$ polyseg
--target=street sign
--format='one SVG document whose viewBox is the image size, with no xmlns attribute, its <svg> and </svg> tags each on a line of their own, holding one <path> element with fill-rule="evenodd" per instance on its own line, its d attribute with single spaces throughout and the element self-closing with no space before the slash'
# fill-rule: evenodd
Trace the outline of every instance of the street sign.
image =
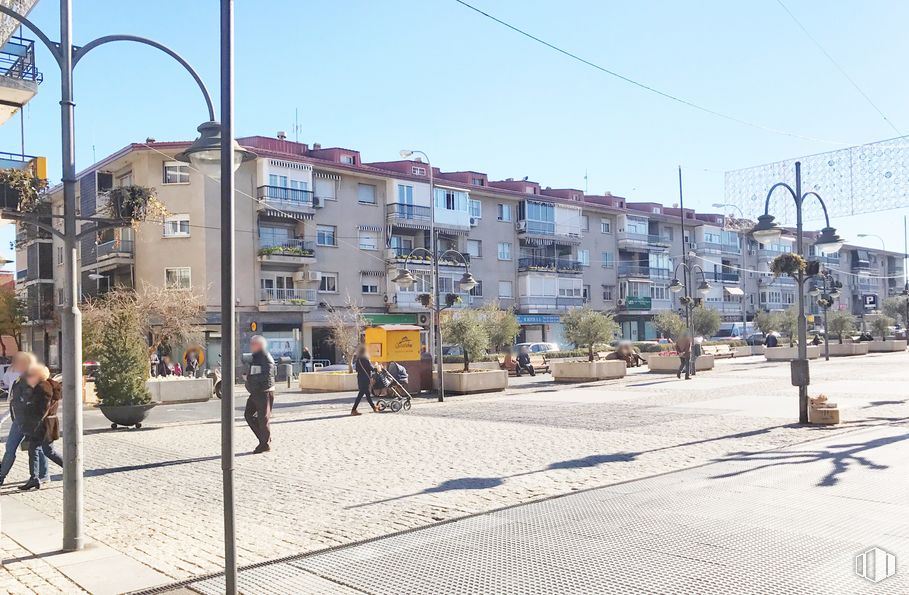
<svg viewBox="0 0 909 595">
<path fill-rule="evenodd" d="M 878 296 L 875 294 L 865 294 L 862 296 L 864 308 L 867 310 L 876 310 L 878 307 Z"/>
</svg>

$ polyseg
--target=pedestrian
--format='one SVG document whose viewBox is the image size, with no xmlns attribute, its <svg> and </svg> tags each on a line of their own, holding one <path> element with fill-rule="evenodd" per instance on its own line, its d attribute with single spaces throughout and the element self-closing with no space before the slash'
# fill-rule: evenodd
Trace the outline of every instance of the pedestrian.
<svg viewBox="0 0 909 595">
<path fill-rule="evenodd" d="M 179 361 L 175 361 L 173 365 L 173 374 L 176 376 L 183 376 L 183 369 Z"/>
<path fill-rule="evenodd" d="M 370 383 L 372 375 L 374 371 L 374 367 L 369 357 L 368 351 L 365 345 L 360 345 L 357 351 L 356 358 L 354 363 L 357 375 L 358 387 L 358 392 L 351 413 L 352 416 L 361 415 L 357 410 L 361 399 L 365 396 L 368 403 L 374 412 L 379 412 L 371 397 L 370 390 Z"/>
<path fill-rule="evenodd" d="M 302 371 L 307 372 L 312 371 L 310 367 L 313 359 L 313 357 L 309 349 L 305 345 L 302 350 L 301 356 L 302 364 Z"/>
<path fill-rule="evenodd" d="M 676 342 L 676 351 L 681 360 L 679 368 L 677 372 L 677 378 L 681 379 L 681 375 L 684 370 L 686 380 L 690 378 L 690 366 L 692 343 L 690 336 L 687 332 L 683 332 Z"/>
<path fill-rule="evenodd" d="M 819 346 L 821 343 L 821 341 L 818 334 L 815 334 L 811 342 L 811 345 L 815 346 Z"/>
<path fill-rule="evenodd" d="M 702 355 L 703 349 L 702 344 L 704 340 L 703 336 L 696 336 L 692 344 L 691 357 L 690 362 L 690 366 L 691 376 L 696 375 L 696 362 L 698 357 Z"/>
<path fill-rule="evenodd" d="M 199 370 L 199 359 L 197 349 L 189 349 L 185 355 L 184 375 L 188 377 L 194 378 Z"/>
<path fill-rule="evenodd" d="M 0 468 L 0 486 L 3 484 L 15 461 L 18 449 L 26 436 L 23 429 L 23 422 L 25 418 L 25 405 L 29 390 L 26 380 L 23 376 L 31 366 L 36 365 L 36 359 L 34 355 L 28 352 L 18 352 L 13 357 L 12 362 L 4 377 L 12 379 L 9 391 L 10 427 Z M 49 481 L 47 462 L 43 452 L 38 450 L 39 480 L 43 482 Z"/>
<path fill-rule="evenodd" d="M 244 415 L 245 420 L 257 438 L 259 443 L 252 453 L 257 454 L 270 451 L 271 436 L 270 425 L 270 420 L 274 399 L 275 376 L 276 368 L 274 360 L 268 351 L 266 338 L 260 335 L 255 335 L 250 340 L 250 349 L 252 353 L 252 357 L 246 377 L 245 386 L 249 393 Z"/>
<path fill-rule="evenodd" d="M 767 336 L 765 340 L 765 347 L 769 348 L 773 348 L 778 346 L 778 339 L 775 331 L 771 331 Z"/>
<path fill-rule="evenodd" d="M 62 397 L 62 389 L 59 383 L 50 379 L 49 368 L 40 364 L 32 364 L 25 375 L 26 387 L 26 402 L 24 419 L 22 423 L 28 446 L 30 477 L 26 483 L 19 487 L 20 491 L 39 489 L 41 485 L 41 471 L 38 455 L 39 450 L 46 457 L 62 468 L 63 464 L 62 456 L 54 450 L 53 443 L 60 437 L 57 413 Z"/>
<path fill-rule="evenodd" d="M 527 346 L 521 346 L 517 358 L 516 374 L 519 378 L 522 374 L 522 371 L 527 371 L 532 377 L 535 376 L 535 371 L 533 366 L 532 366 Z"/>
<path fill-rule="evenodd" d="M 160 360 L 157 352 L 155 350 L 150 356 L 150 368 L 152 377 L 157 377 Z"/>
<path fill-rule="evenodd" d="M 170 361 L 170 357 L 164 354 L 160 359 L 157 370 L 157 376 L 164 377 L 169 376 L 173 374 L 173 370 Z"/>
</svg>

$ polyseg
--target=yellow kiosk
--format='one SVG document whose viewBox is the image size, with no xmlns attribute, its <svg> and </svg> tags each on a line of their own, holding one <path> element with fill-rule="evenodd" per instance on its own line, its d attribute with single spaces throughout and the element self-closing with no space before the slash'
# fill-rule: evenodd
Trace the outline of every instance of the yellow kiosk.
<svg viewBox="0 0 909 595">
<path fill-rule="evenodd" d="M 368 327 L 365 330 L 365 342 L 370 354 L 371 359 L 376 362 L 387 363 L 392 361 L 399 362 L 418 361 L 421 357 L 421 344 L 420 333 L 423 329 L 419 326 L 403 324 L 391 324 Z"/>
</svg>

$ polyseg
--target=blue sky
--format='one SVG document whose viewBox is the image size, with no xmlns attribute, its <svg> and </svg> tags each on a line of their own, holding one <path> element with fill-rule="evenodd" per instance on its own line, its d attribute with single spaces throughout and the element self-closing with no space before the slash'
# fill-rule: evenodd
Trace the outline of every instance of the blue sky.
<svg viewBox="0 0 909 595">
<path fill-rule="evenodd" d="M 444 170 L 477 169 L 497 178 L 528 176 L 546 186 L 583 188 L 586 170 L 591 193 L 610 191 L 636 200 L 677 201 L 677 164 L 685 168 L 686 204 L 705 210 L 723 199 L 724 171 L 841 147 L 748 127 L 691 109 L 614 79 L 520 36 L 450 0 L 406 1 L 238 0 L 236 22 L 236 127 L 238 135 L 271 134 L 284 129 L 293 140 L 295 109 L 299 114 L 299 141 L 360 149 L 366 162 L 394 159 L 402 146 L 422 149 Z M 897 136 L 894 131 L 801 31 L 775 0 L 676 2 L 473 0 L 478 7 L 603 66 L 716 111 L 798 135 L 858 144 Z M 77 164 L 80 170 L 124 145 L 150 136 L 161 140 L 190 139 L 206 115 L 200 94 L 182 68 L 151 48 L 124 43 L 98 48 L 76 68 Z M 903 24 L 909 20 L 909 3 L 785 0 L 789 8 L 900 130 L 909 135 L 909 82 L 902 74 L 901 61 L 909 52 Z M 171 46 L 194 64 L 217 97 L 218 58 L 217 3 L 213 0 L 139 2 L 76 0 L 73 18 L 77 44 L 110 32 L 150 36 Z M 47 52 L 39 50 L 39 66 L 46 74 L 40 93 L 25 109 L 26 153 L 47 155 L 53 180 L 60 176 L 59 76 Z M 902 217 L 909 209 L 834 221 L 850 241 L 863 232 L 883 235 L 889 249 L 902 250 Z M 41 0 L 30 17 L 57 40 L 57 0 Z M 0 148 L 18 150 L 18 121 L 0 127 Z M 0 238 L 5 246 L 12 233 L 7 229 Z"/>
</svg>

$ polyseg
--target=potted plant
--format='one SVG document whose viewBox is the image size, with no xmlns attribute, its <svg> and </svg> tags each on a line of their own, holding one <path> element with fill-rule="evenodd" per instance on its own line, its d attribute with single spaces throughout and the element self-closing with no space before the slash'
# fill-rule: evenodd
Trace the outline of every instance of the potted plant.
<svg viewBox="0 0 909 595">
<path fill-rule="evenodd" d="M 119 425 L 141 427 L 141 423 L 156 404 L 152 402 L 146 383 L 149 371 L 149 362 L 146 345 L 143 337 L 137 308 L 120 307 L 110 311 L 107 321 L 97 332 L 97 343 L 92 351 L 99 364 L 99 370 L 95 379 L 95 386 L 101 411 L 111 423 L 111 427 L 115 428 Z"/>
<path fill-rule="evenodd" d="M 418 295 L 417 295 L 416 299 L 423 307 L 427 308 L 431 307 L 432 303 L 432 295 L 428 293 L 423 293 Z"/>
<path fill-rule="evenodd" d="M 550 369 L 554 380 L 558 382 L 582 382 L 625 377 L 626 363 L 622 360 L 603 360 L 595 361 L 595 348 L 597 344 L 610 343 L 619 327 L 611 315 L 599 312 L 587 306 L 570 310 L 562 318 L 564 337 L 580 349 L 586 349 L 587 361 L 567 361 L 551 362 Z"/>
<path fill-rule="evenodd" d="M 457 312 L 446 312 L 442 322 L 442 334 L 446 342 L 460 346 L 463 352 L 463 369 L 456 371 L 444 371 L 443 376 L 446 391 L 463 394 L 481 392 L 492 392 L 504 390 L 507 386 L 508 380 L 507 371 L 498 369 L 474 370 L 470 368 L 471 361 L 481 359 L 490 343 L 488 317 L 478 310 L 465 310 Z"/>
<path fill-rule="evenodd" d="M 41 203 L 42 196 L 41 192 L 47 185 L 46 180 L 37 179 L 29 169 L 1 169 L 0 174 L 0 208 L 7 210 L 30 213 L 35 211 Z"/>
<path fill-rule="evenodd" d="M 799 272 L 804 272 L 807 267 L 807 263 L 804 258 L 797 254 L 789 252 L 785 252 L 775 257 L 770 264 L 770 269 L 776 279 L 784 274 L 795 278 Z"/>
<path fill-rule="evenodd" d="M 157 199 L 154 189 L 136 185 L 131 185 L 111 189 L 107 194 L 108 202 L 105 214 L 111 218 L 135 222 L 143 221 L 149 218 L 163 218 L 167 213 L 166 209 Z"/>
</svg>

